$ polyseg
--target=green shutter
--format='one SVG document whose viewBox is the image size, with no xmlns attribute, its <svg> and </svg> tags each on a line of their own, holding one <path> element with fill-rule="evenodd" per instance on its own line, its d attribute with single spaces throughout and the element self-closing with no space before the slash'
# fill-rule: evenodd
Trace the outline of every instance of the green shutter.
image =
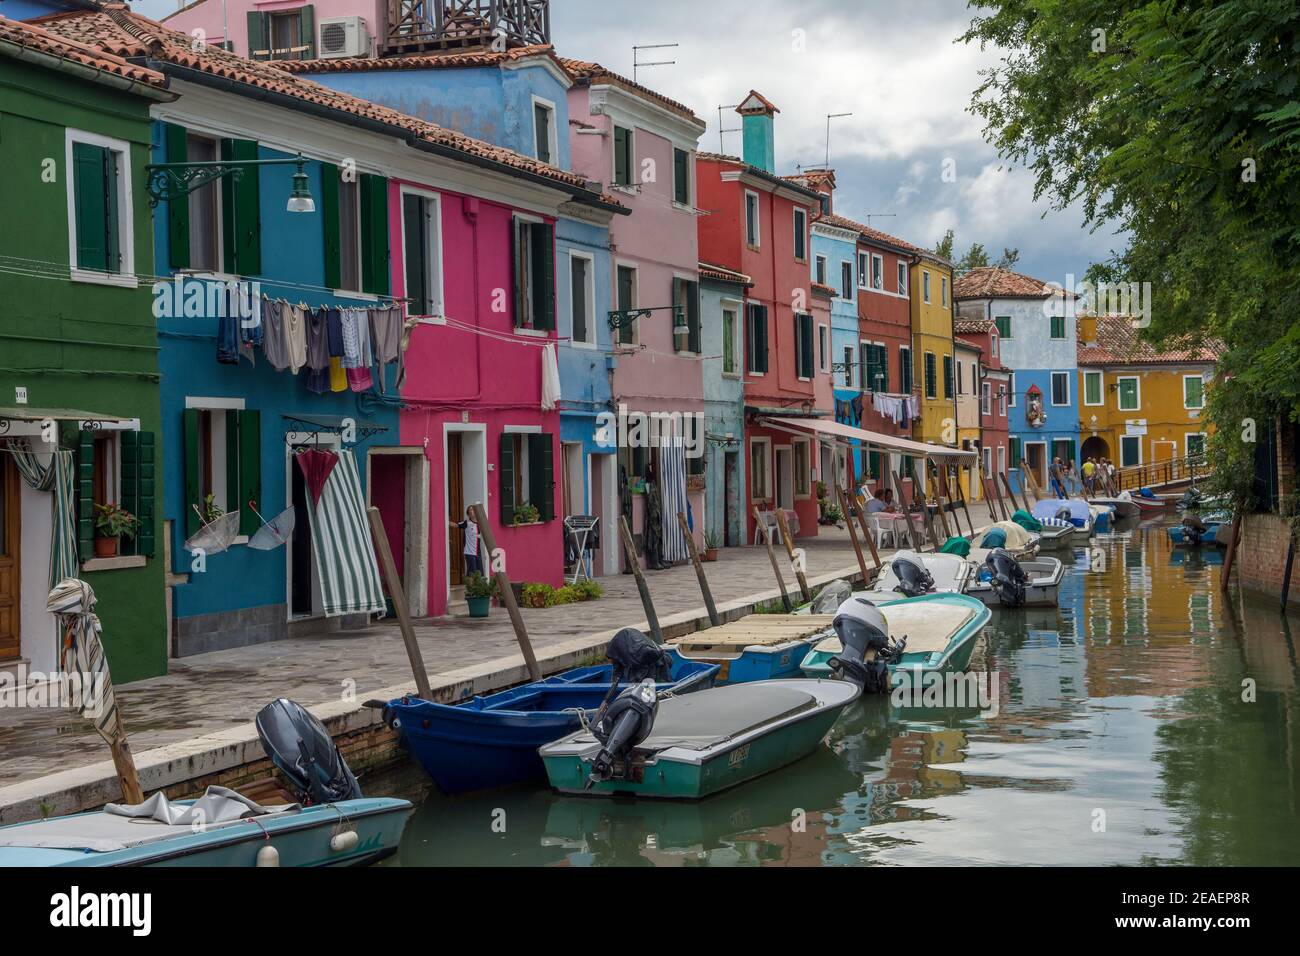
<svg viewBox="0 0 1300 956">
<path fill-rule="evenodd" d="M 1013 468 L 1019 467 L 1021 460 L 1021 439 L 1012 435 L 1009 439 L 1010 466 Z"/>
<path fill-rule="evenodd" d="M 119 155 L 116 151 L 105 149 L 103 153 L 103 166 L 104 200 L 106 212 L 106 269 L 112 272 L 120 272 L 122 267 L 121 243 L 121 226 L 119 220 L 118 169 Z"/>
<path fill-rule="evenodd" d="M 1063 316 L 1051 316 L 1051 338 L 1056 339 L 1061 339 L 1065 338 L 1065 320 Z"/>
<path fill-rule="evenodd" d="M 121 435 L 121 462 L 120 467 L 121 507 L 139 519 L 134 539 L 124 537 L 121 543 L 122 553 L 152 557 L 155 552 L 155 508 L 156 482 L 155 435 L 151 432 L 124 431 Z"/>
<path fill-rule="evenodd" d="M 259 167 L 244 167 L 238 179 L 230 177 L 225 180 L 221 191 L 222 199 L 224 261 L 229 271 L 240 276 L 261 275 L 260 220 L 260 184 Z M 220 144 L 222 161 L 231 162 L 258 160 L 258 143 L 247 140 L 223 139 Z"/>
<path fill-rule="evenodd" d="M 94 509 L 94 477 L 95 433 L 90 431 L 80 431 L 77 438 L 76 477 L 76 515 L 78 550 L 81 562 L 89 560 L 94 556 L 95 520 Z"/>
<path fill-rule="evenodd" d="M 342 284 L 341 269 L 340 219 L 339 200 L 339 169 L 333 164 L 321 163 L 322 181 L 321 204 L 324 256 L 324 268 L 325 284 L 328 289 L 335 290 L 340 289 Z"/>
<path fill-rule="evenodd" d="M 995 323 L 1000 336 L 1007 339 L 1011 334 L 1011 316 L 996 316 Z"/>
<path fill-rule="evenodd" d="M 529 447 L 530 471 L 528 478 L 530 500 L 538 509 L 542 521 L 550 521 L 554 519 L 554 488 L 553 443 L 551 435 L 543 433 L 528 435 Z"/>
<path fill-rule="evenodd" d="M 245 515 L 251 513 L 245 506 L 240 485 L 239 452 L 240 448 L 239 431 L 240 410 L 228 409 L 225 413 L 225 454 L 226 494 L 225 509 L 227 513 L 238 512 L 240 516 L 239 523 L 239 533 L 243 533 Z"/>
<path fill-rule="evenodd" d="M 500 520 L 503 525 L 509 525 L 513 523 L 515 511 L 514 488 L 516 465 L 513 443 L 514 435 L 508 432 L 502 432 L 499 441 L 499 464 L 498 462 Z"/>
<path fill-rule="evenodd" d="M 302 59 L 315 59 L 315 29 L 314 6 L 308 3 L 299 9 L 300 16 L 299 27 L 299 45 L 308 48 L 302 55 Z"/>
<path fill-rule="evenodd" d="M 201 478 L 199 467 L 199 411 L 195 409 L 185 409 L 183 413 L 183 423 L 185 499 L 183 503 L 183 525 L 186 530 L 185 537 L 189 538 L 199 530 L 200 526 L 199 514 L 194 510 L 195 506 L 202 507 Z"/>
<path fill-rule="evenodd" d="M 944 384 L 944 398 L 950 398 L 953 396 L 954 388 L 954 369 L 952 356 L 943 356 Z"/>
<path fill-rule="evenodd" d="M 74 194 L 77 248 L 76 263 L 80 269 L 108 270 L 108 215 L 104 175 L 105 149 L 80 142 L 73 142 Z"/>
<path fill-rule="evenodd" d="M 555 267 L 554 226 L 547 224 L 532 224 L 530 228 L 532 239 L 531 247 L 533 270 L 534 329 L 550 331 L 555 329 Z"/>
<path fill-rule="evenodd" d="M 167 201 L 169 263 L 173 271 L 190 267 L 191 257 L 189 230 L 189 209 L 188 196 Z M 164 124 L 163 131 L 165 150 L 165 162 L 170 163 L 183 163 L 188 159 L 186 128 L 172 124 Z"/>
<path fill-rule="evenodd" d="M 881 376 L 880 383 L 880 391 L 885 392 L 889 392 L 889 366 L 888 345 L 877 345 L 878 355 L 877 362 L 879 371 Z"/>
<path fill-rule="evenodd" d="M 691 281 L 686 283 L 687 299 L 687 320 L 690 331 L 688 337 L 688 349 L 697 355 L 702 353 L 700 315 L 700 309 L 699 286 L 697 282 Z"/>
<path fill-rule="evenodd" d="M 614 181 L 616 185 L 630 185 L 631 181 L 627 129 L 615 125 L 614 132 L 614 152 L 615 162 Z"/>
<path fill-rule="evenodd" d="M 248 46 L 247 55 L 249 59 L 267 59 L 266 53 L 260 56 L 256 55 L 257 51 L 265 51 L 269 49 L 269 17 L 266 13 L 248 12 L 246 18 L 248 38 Z"/>
<path fill-rule="evenodd" d="M 240 516 L 239 534 L 251 535 L 261 527 L 261 521 L 254 512 L 254 507 L 259 511 L 263 510 L 261 487 L 261 459 L 260 411 L 255 410 L 243 410 L 238 413 L 238 480 Z"/>
<path fill-rule="evenodd" d="M 1066 462 L 1067 466 L 1072 462 L 1077 461 L 1077 449 L 1076 442 L 1073 438 L 1066 441 L 1068 451 L 1067 452 Z"/>
<path fill-rule="evenodd" d="M 756 357 L 757 361 L 756 371 L 765 373 L 769 371 L 768 315 L 766 306 L 755 306 Z"/>
<path fill-rule="evenodd" d="M 670 322 L 673 328 L 677 327 L 680 319 L 684 323 L 686 316 L 684 294 L 685 280 L 678 277 L 672 277 L 671 303 L 673 308 Z M 685 344 L 681 335 L 673 334 L 672 339 L 673 351 L 680 351 L 684 349 Z"/>
<path fill-rule="evenodd" d="M 360 212 L 362 223 L 362 291 L 370 294 L 389 295 L 388 188 L 388 181 L 384 177 L 371 174 L 362 174 L 360 180 Z"/>
<path fill-rule="evenodd" d="M 680 204 L 688 204 L 690 196 L 689 183 L 689 154 L 685 151 L 676 148 L 674 152 L 674 174 L 675 200 Z"/>
</svg>

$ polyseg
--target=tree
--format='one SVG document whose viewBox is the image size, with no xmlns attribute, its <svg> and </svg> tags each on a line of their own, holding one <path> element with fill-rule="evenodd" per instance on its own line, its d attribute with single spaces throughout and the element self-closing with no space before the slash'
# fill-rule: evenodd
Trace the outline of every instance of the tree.
<svg viewBox="0 0 1300 956">
<path fill-rule="evenodd" d="M 1010 248 L 1004 247 L 1004 251 L 1002 256 L 994 265 L 1000 268 L 1011 269 L 1017 264 L 1020 256 L 1018 248 Z"/>
<path fill-rule="evenodd" d="M 953 257 L 954 245 L 954 231 L 950 228 L 936 245 L 934 250 L 935 254 L 944 259 L 951 261 Z"/>
</svg>

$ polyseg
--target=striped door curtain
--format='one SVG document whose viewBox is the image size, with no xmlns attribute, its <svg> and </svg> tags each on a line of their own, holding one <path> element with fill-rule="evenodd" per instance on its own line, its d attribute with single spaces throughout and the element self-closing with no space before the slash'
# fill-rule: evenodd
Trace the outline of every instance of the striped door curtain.
<svg viewBox="0 0 1300 956">
<path fill-rule="evenodd" d="M 661 516 L 664 560 L 670 562 L 684 561 L 690 558 L 688 548 L 678 520 L 678 513 L 687 514 L 686 465 L 686 456 L 682 435 L 675 432 L 663 441 L 661 446 L 659 475 L 662 501 Z"/>
<path fill-rule="evenodd" d="M 385 610 L 385 602 L 356 462 L 351 450 L 340 450 L 338 464 L 330 474 L 315 509 L 309 508 L 313 553 L 320 582 L 325 615 L 331 617 L 360 613 L 377 613 Z"/>
<path fill-rule="evenodd" d="M 74 578 L 78 573 L 76 513 L 74 506 L 76 474 L 72 451 L 59 450 L 52 453 L 48 464 L 42 464 L 39 457 L 26 442 L 10 442 L 8 448 L 23 479 L 33 490 L 52 493 L 52 523 L 49 574 L 49 585 L 52 589 L 66 578 Z"/>
</svg>

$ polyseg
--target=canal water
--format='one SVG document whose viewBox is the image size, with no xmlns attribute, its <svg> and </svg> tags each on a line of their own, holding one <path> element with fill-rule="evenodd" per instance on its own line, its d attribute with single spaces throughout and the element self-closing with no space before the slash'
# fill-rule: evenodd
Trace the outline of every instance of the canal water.
<svg viewBox="0 0 1300 956">
<path fill-rule="evenodd" d="M 1095 537 L 1092 550 L 1075 547 L 1057 610 L 995 611 L 971 669 L 991 672 L 997 699 L 985 710 L 897 709 L 885 698 L 864 699 L 847 712 L 817 753 L 774 774 L 696 804 L 562 797 L 536 786 L 450 799 L 437 793 L 416 767 L 366 787 L 408 797 L 418 804 L 392 865 L 645 866 L 1044 864 L 1300 865 L 1300 672 L 1294 628 L 1273 604 L 1220 591 L 1221 551 L 1186 553 L 1172 549 L 1159 521 Z"/>
</svg>

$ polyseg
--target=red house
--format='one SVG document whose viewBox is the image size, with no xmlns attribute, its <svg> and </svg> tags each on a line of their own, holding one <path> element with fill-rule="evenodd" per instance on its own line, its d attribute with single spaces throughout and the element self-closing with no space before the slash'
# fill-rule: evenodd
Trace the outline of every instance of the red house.
<svg viewBox="0 0 1300 956">
<path fill-rule="evenodd" d="M 980 454 L 985 474 L 1007 474 L 1009 449 L 1008 408 L 1010 371 L 1001 362 L 999 334 L 995 322 L 989 319 L 958 318 L 955 325 L 955 333 L 958 338 L 978 346 L 982 351 L 979 374 L 978 389 L 981 429 Z"/>
</svg>

